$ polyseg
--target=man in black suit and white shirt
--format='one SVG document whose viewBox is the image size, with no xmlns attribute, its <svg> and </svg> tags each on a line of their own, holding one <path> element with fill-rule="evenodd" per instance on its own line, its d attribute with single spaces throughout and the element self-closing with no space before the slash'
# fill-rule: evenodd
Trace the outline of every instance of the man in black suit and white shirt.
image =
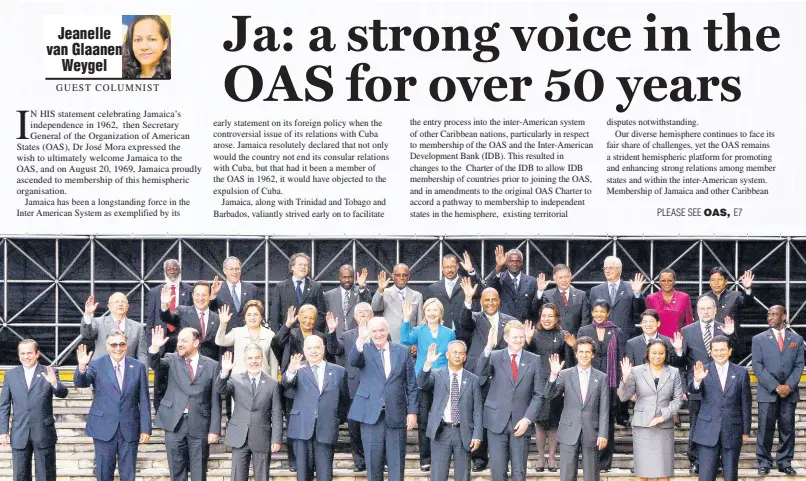
<svg viewBox="0 0 806 481">
<path fill-rule="evenodd" d="M 32 339 L 24 339 L 18 343 L 18 355 L 22 365 L 6 372 L 0 399 L 0 442 L 4 447 L 10 443 L 12 449 L 13 481 L 32 481 L 31 461 L 34 456 L 36 471 L 36 481 L 56 481 L 56 451 L 57 435 L 53 413 L 53 397 L 66 398 L 68 393 L 67 389 L 59 380 L 57 371 L 51 367 L 46 368 L 38 363 L 40 352 L 36 341 Z M 14 415 L 9 436 L 9 416 L 12 406 Z"/>
<path fill-rule="evenodd" d="M 149 349 L 152 369 L 168 370 L 168 387 L 157 414 L 160 424 L 164 428 L 170 474 L 172 481 L 187 481 L 189 470 L 193 481 L 205 481 L 210 444 L 219 440 L 221 426 L 220 395 L 213 389 L 220 372 L 219 363 L 199 353 L 200 344 L 199 333 L 196 329 L 187 327 L 179 331 L 176 352 L 160 355 L 161 348 L 168 341 L 159 325 L 152 333 L 152 343 Z"/>
<path fill-rule="evenodd" d="M 356 282 L 355 271 L 351 265 L 345 264 L 339 268 L 339 278 L 340 286 L 326 292 L 325 296 L 328 312 L 333 314 L 338 321 L 336 329 L 337 334 L 352 329 L 356 326 L 354 319 L 354 310 L 357 304 L 364 302 L 368 303 L 372 300 L 372 295 L 366 284 L 368 273 L 367 269 L 363 268 Z"/>
<path fill-rule="evenodd" d="M 200 345 L 199 349 L 202 355 L 218 362 L 220 358 L 221 349 L 215 342 L 215 337 L 220 323 L 218 314 L 210 308 L 210 299 L 211 287 L 208 282 L 201 280 L 194 285 L 192 293 L 193 306 L 178 306 L 173 313 L 169 308 L 172 296 L 167 285 L 163 287 L 161 298 L 161 320 L 165 323 L 174 326 L 180 330 L 190 326 L 200 334 Z"/>
<path fill-rule="evenodd" d="M 289 269 L 291 273 L 291 278 L 284 280 L 276 285 L 273 292 L 269 318 L 271 329 L 277 332 L 285 321 L 285 317 L 289 307 L 294 307 L 298 310 L 303 304 L 310 304 L 316 306 L 318 317 L 314 329 L 324 333 L 326 326 L 325 316 L 327 311 L 327 305 L 322 287 L 319 282 L 313 280 L 309 277 L 311 262 L 311 258 L 305 253 L 295 253 L 289 259 Z"/>
<path fill-rule="evenodd" d="M 546 291 L 549 282 L 545 280 L 545 274 L 540 273 L 537 279 L 537 293 L 534 299 L 533 312 L 539 314 L 543 304 L 552 303 L 558 306 L 560 312 L 562 328 L 575 336 L 580 327 L 591 323 L 591 310 L 589 300 L 585 292 L 571 285 L 572 275 L 570 267 L 564 264 L 556 264 L 553 269 L 553 279 L 557 287 Z"/>
<path fill-rule="evenodd" d="M 473 310 L 479 310 L 479 299 L 483 287 L 483 282 L 474 268 L 469 254 L 464 251 L 464 260 L 460 264 L 458 258 L 452 254 L 443 255 L 441 264 L 443 279 L 429 286 L 425 296 L 425 301 L 436 297 L 442 304 L 444 309 L 443 326 L 456 330 L 456 326 L 460 321 L 464 304 L 464 297 L 461 287 L 461 280 L 468 276 L 474 285 L 482 285 L 473 298 Z"/>
<path fill-rule="evenodd" d="M 537 284 L 535 278 L 521 272 L 523 264 L 523 254 L 517 249 L 512 249 L 504 253 L 504 247 L 500 245 L 495 248 L 496 267 L 485 279 L 486 286 L 497 290 L 500 297 L 500 308 L 502 312 L 523 321 L 536 318 L 534 308 L 534 298 L 537 292 Z"/>
<path fill-rule="evenodd" d="M 225 282 L 220 281 L 217 275 L 215 278 L 211 290 L 210 308 L 216 312 L 224 305 L 228 306 L 229 310 L 232 314 L 232 318 L 227 327 L 227 332 L 234 328 L 244 326 L 243 315 L 244 315 L 243 308 L 249 300 L 258 299 L 258 290 L 256 285 L 241 280 L 242 268 L 239 258 L 232 256 L 225 259 L 222 266 L 225 274 Z"/>
</svg>

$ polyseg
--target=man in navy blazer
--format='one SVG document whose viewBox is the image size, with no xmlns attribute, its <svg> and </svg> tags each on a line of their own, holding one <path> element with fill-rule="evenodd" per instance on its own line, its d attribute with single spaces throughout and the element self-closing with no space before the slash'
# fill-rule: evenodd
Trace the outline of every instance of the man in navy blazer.
<svg viewBox="0 0 806 481">
<path fill-rule="evenodd" d="M 592 302 L 597 299 L 604 299 L 610 301 L 611 309 L 608 319 L 619 327 L 626 339 L 636 334 L 636 324 L 640 323 L 640 315 L 645 309 L 645 301 L 641 294 L 645 279 L 642 274 L 637 273 L 632 281 L 628 282 L 621 280 L 622 268 L 622 261 L 617 256 L 609 256 L 605 258 L 603 270 L 606 281 L 592 288 L 589 297 Z"/>
<path fill-rule="evenodd" d="M 525 327 L 520 321 L 514 320 L 507 323 L 504 329 L 504 337 L 508 348 L 492 351 L 497 342 L 495 335 L 491 331 L 485 349 L 478 361 L 476 369 L 482 385 L 489 384 L 489 392 L 484 403 L 483 424 L 487 431 L 490 456 L 494 461 L 491 470 L 492 481 L 507 481 L 507 460 L 511 460 L 512 478 L 516 481 L 524 481 L 526 477 L 526 467 L 531 435 L 534 431 L 533 424 L 537 417 L 543 400 L 543 393 L 546 382 L 541 366 L 540 356 L 523 350 L 525 343 Z"/>
<path fill-rule="evenodd" d="M 384 452 L 389 481 L 402 481 L 405 465 L 406 431 L 416 427 L 419 402 L 414 369 L 414 361 L 407 347 L 389 342 L 389 325 L 384 318 L 374 317 L 366 325 L 359 328 L 359 336 L 348 355 L 348 363 L 360 369 L 360 383 L 348 415 L 349 419 L 361 422 L 361 433 L 365 454 L 370 461 L 367 471 L 367 478 L 372 481 L 382 481 L 384 477 Z"/>
<path fill-rule="evenodd" d="M 78 365 L 74 374 L 74 385 L 79 388 L 93 387 L 93 400 L 86 425 L 86 434 L 94 440 L 96 469 L 98 481 L 112 481 L 115 474 L 116 459 L 121 481 L 134 481 L 137 455 L 139 444 L 148 442 L 151 434 L 151 421 L 148 388 L 147 367 L 136 359 L 126 356 L 127 335 L 121 331 L 112 331 L 106 337 L 105 342 L 108 354 L 91 361 L 92 352 L 88 353 L 85 345 L 79 345 L 77 355 Z"/>
<path fill-rule="evenodd" d="M 760 333 L 752 338 L 752 369 L 758 380 L 757 398 L 759 424 L 756 451 L 759 475 L 769 474 L 773 462 L 771 453 L 776 422 L 778 426 L 779 438 L 776 463 L 779 471 L 788 475 L 798 474 L 791 465 L 795 447 L 795 410 L 800 398 L 798 384 L 804 369 L 804 349 L 803 338 L 795 332 L 786 329 L 786 312 L 783 306 L 775 305 L 768 310 L 767 320 L 770 330 Z"/>
<path fill-rule="evenodd" d="M 585 292 L 571 285 L 572 275 L 570 267 L 564 264 L 556 264 L 553 269 L 553 277 L 556 288 L 546 290 L 549 284 L 544 273 L 539 274 L 537 280 L 538 290 L 534 300 L 533 310 L 538 320 L 543 304 L 554 303 L 559 309 L 562 328 L 576 336 L 579 328 L 592 323 L 590 302 Z"/>
<path fill-rule="evenodd" d="M 59 379 L 57 371 L 52 367 L 46 368 L 38 363 L 40 352 L 36 341 L 32 339 L 24 339 L 18 343 L 18 355 L 22 365 L 6 371 L 0 399 L 0 442 L 4 447 L 10 443 L 12 449 L 13 481 L 32 481 L 31 462 L 33 455 L 35 462 L 37 481 L 56 481 L 56 451 L 57 435 L 53 413 L 53 396 L 61 398 L 67 397 L 68 391 Z M 9 435 L 9 415 L 13 405 L 14 414 Z"/>
<path fill-rule="evenodd" d="M 436 352 L 436 343 L 430 346 L 425 363 L 417 379 L 418 388 L 425 391 L 433 391 L 433 402 L 429 414 L 426 434 L 432 441 L 432 458 L 431 481 L 448 481 L 451 456 L 454 460 L 454 480 L 459 481 L 470 481 L 471 461 L 470 452 L 477 450 L 481 444 L 483 428 L 482 423 L 482 406 L 481 391 L 478 378 L 475 374 L 463 368 L 467 355 L 466 344 L 460 340 L 455 340 L 449 343 L 447 353 L 448 367 L 431 370 L 431 366 L 441 354 Z"/>
<path fill-rule="evenodd" d="M 445 254 L 441 261 L 441 268 L 443 279 L 430 285 L 424 295 L 424 302 L 434 297 L 441 302 L 444 308 L 443 325 L 451 329 L 456 329 L 463 315 L 464 297 L 461 287 L 461 281 L 465 278 L 470 278 L 473 285 L 481 285 L 482 288 L 477 290 L 472 299 L 472 310 L 479 310 L 480 295 L 483 288 L 483 281 L 474 268 L 468 252 L 464 252 L 462 262 L 453 254 Z M 462 339 L 469 343 L 471 339 Z"/>
<path fill-rule="evenodd" d="M 276 332 L 280 329 L 284 323 L 286 314 L 289 308 L 293 306 L 298 310 L 304 304 L 314 305 L 317 309 L 318 317 L 314 329 L 324 333 L 326 328 L 325 317 L 327 310 L 327 304 L 321 284 L 310 277 L 311 258 L 305 253 L 295 253 L 289 259 L 289 269 L 291 277 L 277 284 L 273 290 L 272 299 L 269 310 L 269 327 Z"/>
<path fill-rule="evenodd" d="M 537 284 L 535 278 L 521 272 L 523 261 L 523 255 L 519 249 L 512 249 L 504 253 L 504 247 L 500 245 L 495 248 L 496 267 L 485 279 L 486 286 L 497 290 L 501 300 L 500 311 L 522 321 L 536 318 L 533 309 L 533 302 L 537 292 Z"/>
<path fill-rule="evenodd" d="M 161 320 L 166 324 L 171 325 L 179 330 L 189 327 L 194 329 L 199 333 L 200 339 L 199 352 L 204 356 L 216 361 L 220 361 L 221 349 L 214 341 L 220 324 L 219 315 L 210 307 L 211 286 L 208 282 L 201 280 L 194 284 L 192 292 L 193 306 L 177 306 L 173 313 L 169 308 L 172 296 L 167 286 L 163 286 L 161 297 Z"/>
<path fill-rule="evenodd" d="M 737 481 L 741 446 L 748 440 L 752 421 L 751 406 L 752 401 L 749 372 L 744 368 L 729 362 L 731 351 L 728 338 L 724 336 L 715 336 L 711 344 L 711 351 L 714 361 L 705 366 L 699 360 L 695 365 L 689 391 L 700 393 L 702 397 L 701 405 L 693 437 L 698 446 L 699 466 L 699 481 L 715 481 L 717 474 L 717 468 L 720 452 L 725 481 Z"/>
<path fill-rule="evenodd" d="M 243 318 L 244 314 L 243 309 L 246 303 L 251 300 L 258 299 L 258 287 L 241 279 L 242 269 L 240 260 L 233 255 L 225 259 L 222 266 L 226 280 L 222 282 L 216 275 L 211 290 L 210 309 L 216 312 L 225 305 L 229 305 L 229 310 L 233 315 L 228 325 L 227 332 L 234 328 L 244 326 Z"/>
<path fill-rule="evenodd" d="M 320 337 L 308 336 L 304 342 L 305 364 L 301 363 L 303 357 L 300 353 L 292 356 L 287 370 L 282 379 L 283 386 L 296 391 L 294 402 L 289 418 L 287 437 L 294 440 L 298 481 L 313 481 L 315 467 L 317 480 L 328 481 L 332 480 L 332 469 L 335 445 L 337 441 L 340 423 L 345 418 L 349 400 L 346 373 L 344 367 L 324 361 L 325 347 Z"/>
</svg>

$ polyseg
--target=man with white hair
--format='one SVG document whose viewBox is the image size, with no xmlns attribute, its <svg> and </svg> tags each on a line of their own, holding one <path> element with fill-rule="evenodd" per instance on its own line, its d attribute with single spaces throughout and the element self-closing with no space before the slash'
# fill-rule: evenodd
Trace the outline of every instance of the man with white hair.
<svg viewBox="0 0 806 481">
<path fill-rule="evenodd" d="M 608 300 L 611 306 L 609 320 L 618 326 L 625 338 L 629 338 L 636 334 L 636 325 L 640 323 L 640 315 L 645 309 L 645 301 L 641 294 L 645 279 L 641 273 L 636 273 L 634 279 L 629 282 L 621 280 L 622 268 L 622 262 L 617 256 L 609 256 L 605 258 L 603 270 L 606 281 L 592 288 L 589 297 L 591 302 L 597 299 L 603 299 Z"/>
<path fill-rule="evenodd" d="M 389 342 L 389 324 L 384 318 L 374 317 L 367 324 L 359 327 L 359 336 L 349 353 L 348 362 L 361 370 L 361 380 L 347 418 L 361 423 L 361 433 L 366 457 L 370 461 L 367 467 L 367 478 L 371 481 L 382 481 L 384 477 L 384 459 L 388 467 L 388 481 L 402 481 L 405 467 L 406 443 L 406 432 L 417 425 L 418 397 L 414 367 L 414 360 L 405 346 Z"/>
</svg>

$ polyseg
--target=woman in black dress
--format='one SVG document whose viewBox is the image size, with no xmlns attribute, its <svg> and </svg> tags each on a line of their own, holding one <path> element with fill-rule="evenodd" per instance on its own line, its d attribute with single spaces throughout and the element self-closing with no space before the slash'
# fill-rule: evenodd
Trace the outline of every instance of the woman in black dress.
<svg viewBox="0 0 806 481">
<path fill-rule="evenodd" d="M 554 304 L 550 303 L 541 306 L 539 321 L 533 330 L 527 322 L 527 350 L 541 356 L 542 368 L 544 379 L 548 379 L 550 375 L 549 357 L 554 354 L 558 355 L 561 361 L 565 361 L 565 367 L 570 367 L 574 365 L 573 347 L 576 342 L 574 336 L 561 328 L 559 308 Z M 557 448 L 557 432 L 563 405 L 563 399 L 561 395 L 549 401 L 545 398 L 535 425 L 536 443 L 538 451 L 537 472 L 543 472 L 546 467 L 552 472 L 557 472 L 556 452 Z M 545 445 L 548 436 L 548 464 L 545 463 Z"/>
</svg>

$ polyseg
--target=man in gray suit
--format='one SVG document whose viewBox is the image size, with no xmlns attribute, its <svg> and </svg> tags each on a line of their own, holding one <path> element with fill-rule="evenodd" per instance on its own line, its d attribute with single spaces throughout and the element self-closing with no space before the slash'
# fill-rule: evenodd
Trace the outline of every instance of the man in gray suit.
<svg viewBox="0 0 806 481">
<path fill-rule="evenodd" d="M 115 292 L 108 298 L 108 305 L 109 313 L 100 317 L 93 317 L 98 305 L 95 301 L 94 295 L 89 296 L 85 304 L 85 310 L 80 331 L 83 338 L 95 342 L 94 350 L 96 359 L 108 354 L 105 341 L 108 334 L 113 331 L 120 331 L 125 333 L 128 339 L 127 356 L 138 359 L 147 366 L 149 365 L 149 355 L 147 351 L 146 336 L 143 324 L 127 317 L 129 305 L 126 295 L 121 292 Z"/>
<path fill-rule="evenodd" d="M 467 357 L 465 342 L 458 340 L 449 343 L 447 353 L 448 367 L 431 371 L 431 367 L 441 354 L 436 352 L 436 343 L 430 346 L 425 363 L 417 379 L 418 386 L 422 391 L 434 391 L 433 401 L 428 419 L 427 434 L 431 441 L 432 454 L 431 481 L 448 481 L 451 456 L 454 460 L 454 480 L 459 481 L 469 481 L 471 469 L 470 453 L 480 448 L 482 437 L 482 405 L 481 392 L 478 377 L 462 367 Z"/>
<path fill-rule="evenodd" d="M 522 350 L 525 343 L 525 327 L 518 319 L 507 323 L 504 329 L 504 338 L 508 348 L 492 351 L 498 342 L 494 331 L 490 332 L 486 346 L 477 364 L 476 371 L 479 375 L 480 383 L 490 385 L 488 394 L 484 404 L 483 425 L 487 431 L 490 457 L 495 460 L 490 471 L 493 481 L 507 481 L 507 459 L 511 460 L 512 478 L 516 481 L 525 481 L 527 458 L 533 426 L 541 407 L 545 382 L 541 366 L 540 356 Z"/>
<path fill-rule="evenodd" d="M 215 380 L 215 391 L 227 398 L 234 397 L 234 413 L 228 424 L 224 444 L 232 447 L 231 480 L 236 481 L 247 481 L 249 476 L 249 464 L 251 459 L 256 481 L 269 481 L 270 452 L 279 452 L 282 440 L 282 408 L 279 384 L 262 370 L 263 350 L 257 343 L 251 343 L 244 348 L 244 355 L 247 372 L 230 377 L 233 364 L 233 353 L 227 352 L 223 355 L 220 374 Z"/>
<path fill-rule="evenodd" d="M 336 331 L 337 335 L 341 335 L 342 332 L 355 328 L 356 324 L 354 320 L 354 310 L 357 304 L 364 302 L 368 303 L 371 302 L 372 296 L 366 285 L 368 270 L 364 267 L 356 280 L 355 275 L 355 270 L 351 265 L 345 264 L 340 267 L 339 272 L 339 278 L 340 286 L 334 289 L 328 291 L 324 294 L 328 312 L 333 314 L 338 320 Z"/>
<path fill-rule="evenodd" d="M 555 353 L 550 358 L 551 375 L 546 385 L 547 401 L 565 393 L 558 437 L 560 448 L 560 461 L 561 481 L 576 481 L 579 455 L 580 449 L 582 452 L 584 481 L 598 481 L 600 477 L 598 450 L 604 449 L 608 442 L 609 410 L 610 405 L 607 375 L 591 367 L 591 363 L 595 354 L 595 344 L 591 337 L 580 337 L 575 347 L 578 366 L 562 370 L 563 364 Z"/>
<path fill-rule="evenodd" d="M 34 455 L 37 481 L 56 481 L 56 456 L 55 447 L 57 439 L 52 403 L 53 397 L 66 398 L 68 393 L 67 388 L 60 382 L 56 370 L 51 367 L 46 368 L 38 363 L 40 352 L 36 341 L 32 339 L 24 339 L 18 343 L 18 355 L 22 365 L 6 372 L 0 399 L 0 443 L 4 447 L 11 443 L 12 453 L 13 477 L 14 481 L 32 481 L 31 460 Z M 9 415 L 13 405 L 14 416 L 9 437 Z"/>
<path fill-rule="evenodd" d="M 416 320 L 415 325 L 421 325 L 423 318 L 423 299 L 422 294 L 408 287 L 409 275 L 409 267 L 405 264 L 396 264 L 393 269 L 392 276 L 393 286 L 389 287 L 386 271 L 381 271 L 378 276 L 378 289 L 372 299 L 372 308 L 380 316 L 386 319 L 393 343 L 400 343 L 400 329 L 403 317 L 402 302 L 408 299 L 416 313 Z M 416 346 L 412 346 L 412 352 L 416 352 Z"/>
<path fill-rule="evenodd" d="M 177 337 L 176 353 L 168 353 L 160 358 L 160 350 L 168 340 L 161 326 L 156 326 L 152 332 L 152 342 L 149 352 L 151 356 L 151 368 L 168 370 L 168 386 L 157 416 L 165 432 L 165 442 L 167 447 L 169 470 L 172 481 L 187 481 L 189 470 L 193 481 L 205 481 L 209 454 L 209 444 L 214 443 L 219 439 L 221 427 L 220 395 L 214 391 L 214 384 L 220 373 L 219 363 L 199 353 L 200 338 L 198 329 L 187 327 L 181 330 Z"/>
<path fill-rule="evenodd" d="M 338 365 L 324 361 L 325 347 L 322 339 L 316 336 L 309 336 L 304 340 L 305 365 L 300 354 L 292 356 L 287 370 L 282 379 L 283 387 L 296 390 L 293 406 L 289 417 L 288 428 L 288 438 L 293 440 L 297 463 L 297 481 L 312 481 L 315 469 L 317 481 L 331 481 L 334 455 L 334 446 L 337 442 L 341 420 L 346 418 L 346 412 L 349 406 L 349 397 L 346 372 L 344 368 Z"/>
</svg>

